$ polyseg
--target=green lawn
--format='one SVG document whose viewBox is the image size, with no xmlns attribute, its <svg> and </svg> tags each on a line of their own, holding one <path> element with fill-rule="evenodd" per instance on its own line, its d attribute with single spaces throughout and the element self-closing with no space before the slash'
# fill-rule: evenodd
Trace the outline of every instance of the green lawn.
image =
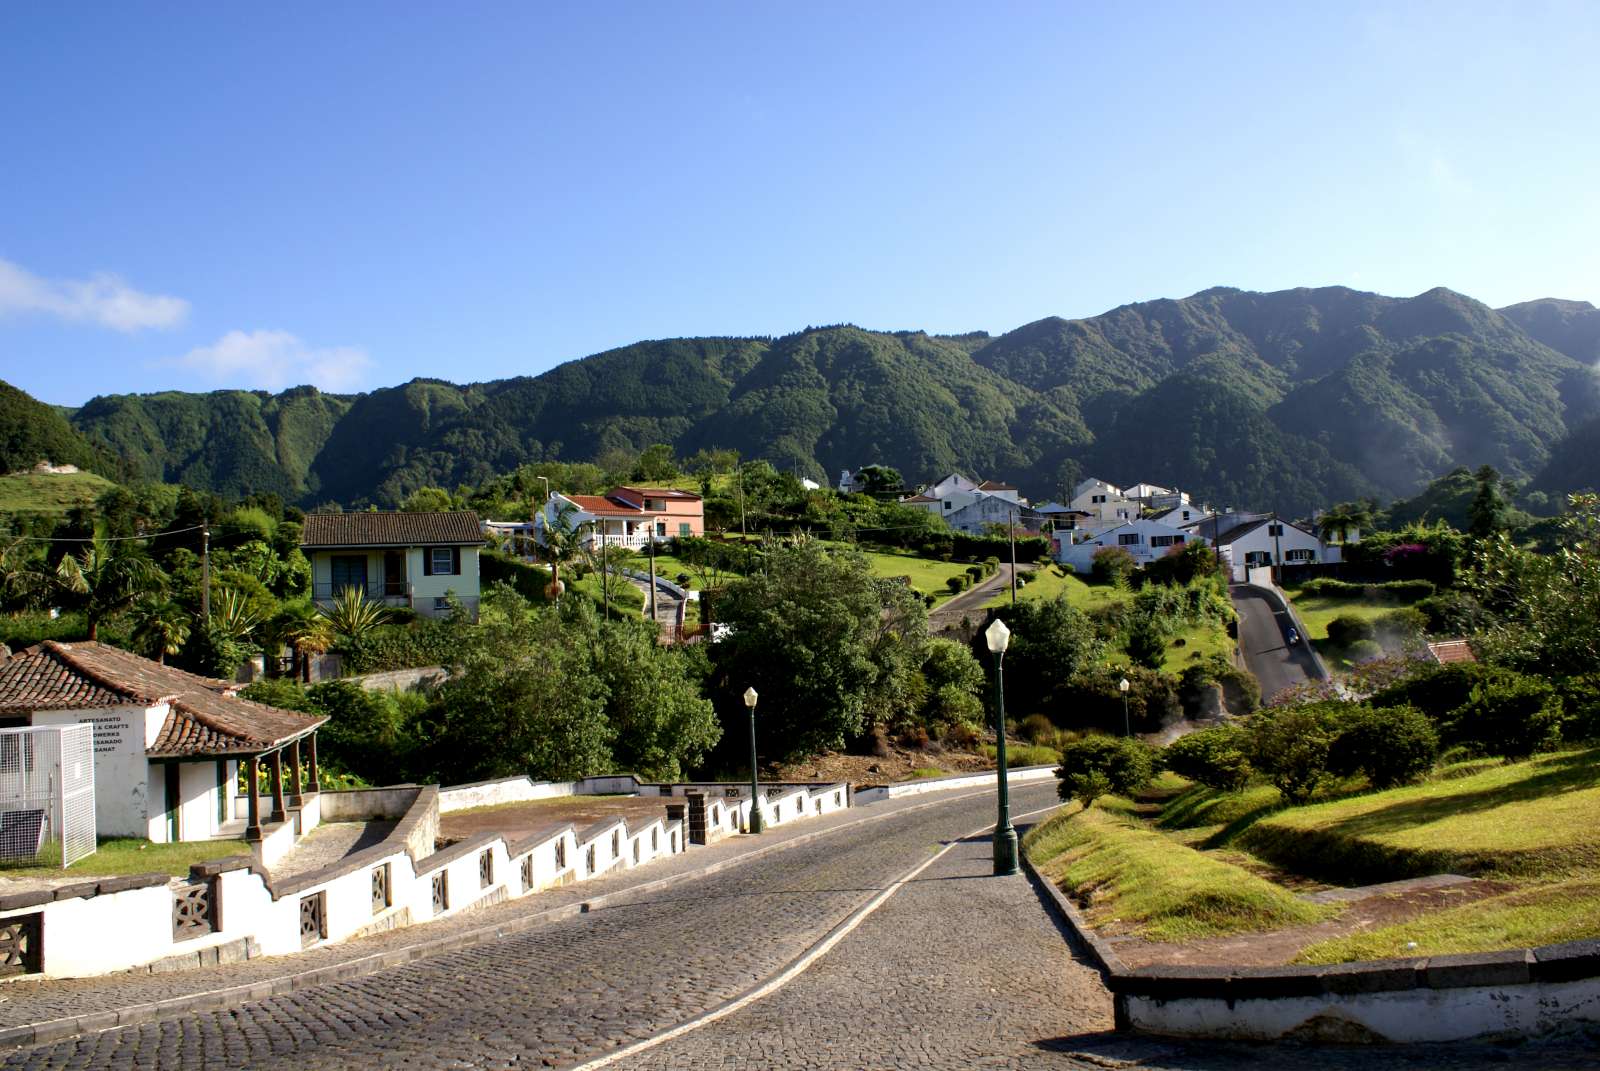
<svg viewBox="0 0 1600 1071">
<path fill-rule="evenodd" d="M 1443 872 L 1512 877 L 1574 877 L 1600 872 L 1600 748 L 1549 754 L 1459 777 L 1442 776 L 1421 784 L 1284 810 L 1251 824 L 1237 839 L 1237 845 L 1275 864 L 1304 873 L 1370 882 Z"/>
<path fill-rule="evenodd" d="M 163 872 L 176 876 L 186 876 L 192 864 L 249 854 L 248 846 L 241 840 L 219 840 L 158 844 L 138 838 L 105 838 L 100 840 L 97 852 L 65 869 L 57 866 L 0 867 L 0 876 L 8 878 L 33 877 L 54 878 L 69 876 L 81 878 Z"/>
<path fill-rule="evenodd" d="M 1058 565 L 1042 563 L 1029 576 L 1029 583 L 1018 591 L 1018 600 L 1051 599 L 1064 595 L 1071 606 L 1086 611 L 1113 604 L 1130 602 L 1134 596 L 1131 590 L 1108 585 L 1089 584 L 1075 574 L 1063 573 Z M 1009 602 L 1010 594 L 1008 588 L 987 603 L 985 607 L 995 607 Z"/>
<path fill-rule="evenodd" d="M 1308 638 L 1314 641 L 1326 641 L 1328 623 L 1339 616 L 1350 616 L 1365 619 L 1376 619 L 1405 604 L 1393 603 L 1371 602 L 1359 597 L 1354 598 L 1322 596 L 1316 597 L 1296 596 L 1291 591 L 1290 598 L 1303 621 L 1309 634 Z"/>
<path fill-rule="evenodd" d="M 1025 836 L 1023 848 L 1044 876 L 1080 898 L 1088 897 L 1087 917 L 1093 925 L 1116 924 L 1152 941 L 1178 941 L 1313 922 L 1333 914 L 1335 908 L 1311 904 L 1242 868 L 1184 846 L 1133 819 L 1118 817 L 1096 807 L 1085 812 L 1071 804 Z"/>
<path fill-rule="evenodd" d="M 950 576 L 963 575 L 969 563 L 932 560 L 906 554 L 878 551 L 862 551 L 875 574 L 884 577 L 909 576 L 912 588 L 923 594 L 933 594 L 945 599 L 951 594 L 946 582 Z"/>
<path fill-rule="evenodd" d="M 65 513 L 75 507 L 92 505 L 100 494 L 116 486 L 109 480 L 89 471 L 73 474 L 33 474 L 0 475 L 0 513 L 23 512 Z"/>
</svg>

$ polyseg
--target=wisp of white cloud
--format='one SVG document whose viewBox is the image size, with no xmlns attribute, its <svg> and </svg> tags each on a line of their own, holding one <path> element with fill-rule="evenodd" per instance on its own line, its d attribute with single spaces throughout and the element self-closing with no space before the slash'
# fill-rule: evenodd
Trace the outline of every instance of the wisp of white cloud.
<svg viewBox="0 0 1600 1071">
<path fill-rule="evenodd" d="M 186 318 L 190 304 L 181 298 L 144 293 L 133 288 L 115 275 L 98 273 L 85 280 L 50 280 L 34 275 L 15 263 L 0 258 L 0 317 L 15 313 L 39 313 L 70 321 L 86 321 L 123 332 L 176 326 Z"/>
<path fill-rule="evenodd" d="M 229 331 L 213 344 L 196 348 L 171 362 L 191 369 L 213 383 L 234 387 L 273 390 L 309 383 L 323 389 L 338 392 L 352 389 L 360 385 L 374 361 L 359 347 L 310 347 L 292 333 L 280 330 Z"/>
</svg>

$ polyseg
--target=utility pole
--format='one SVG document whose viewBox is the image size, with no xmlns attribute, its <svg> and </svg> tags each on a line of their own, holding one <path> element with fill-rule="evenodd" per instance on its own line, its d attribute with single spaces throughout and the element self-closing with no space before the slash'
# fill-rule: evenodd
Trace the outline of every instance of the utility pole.
<svg viewBox="0 0 1600 1071">
<path fill-rule="evenodd" d="M 602 585 L 604 617 L 607 622 L 610 618 L 609 599 L 609 579 L 607 567 L 607 556 L 608 538 L 602 530 L 600 537 L 601 541 L 601 548 L 600 552 L 602 572 Z"/>
<path fill-rule="evenodd" d="M 656 571 L 655 561 L 656 541 L 655 520 L 652 518 L 649 542 L 649 606 L 652 623 L 659 629 L 659 621 L 657 615 Z"/>
<path fill-rule="evenodd" d="M 1009 527 L 1010 547 L 1010 599 L 1012 607 L 1016 604 L 1017 581 L 1017 568 L 1015 550 L 1015 530 L 1017 522 L 1017 512 L 1014 506 L 1011 512 L 1011 523 Z"/>
<path fill-rule="evenodd" d="M 1281 584 L 1281 525 L 1277 512 L 1273 511 L 1272 515 L 1271 530 L 1274 540 L 1274 560 L 1272 572 L 1273 579 L 1275 584 Z"/>
<path fill-rule="evenodd" d="M 206 518 L 202 525 L 202 583 L 201 598 L 202 620 L 209 625 L 210 602 L 209 522 Z"/>
<path fill-rule="evenodd" d="M 747 540 L 745 505 L 744 495 L 742 481 L 742 468 L 735 470 L 738 478 L 739 500 L 741 531 L 741 536 L 742 540 Z"/>
</svg>

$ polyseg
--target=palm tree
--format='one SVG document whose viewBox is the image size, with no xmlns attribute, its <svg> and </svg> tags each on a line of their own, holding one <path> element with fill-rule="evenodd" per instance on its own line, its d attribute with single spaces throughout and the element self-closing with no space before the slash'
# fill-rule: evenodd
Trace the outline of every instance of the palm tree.
<svg viewBox="0 0 1600 1071">
<path fill-rule="evenodd" d="M 286 632 L 286 637 L 294 649 L 300 663 L 301 679 L 306 683 L 310 683 L 311 666 L 314 657 L 327 651 L 333 644 L 336 638 L 333 626 L 327 618 L 318 614 L 308 614 L 290 625 Z"/>
<path fill-rule="evenodd" d="M 564 589 L 559 573 L 560 567 L 578 558 L 583 553 L 585 538 L 593 526 L 593 522 L 575 522 L 574 517 L 580 511 L 571 502 L 563 502 L 556 510 L 553 517 L 546 514 L 546 522 L 540 527 L 538 553 L 551 567 L 552 580 L 546 592 L 552 600 L 558 600 Z M 538 513 L 530 502 L 530 520 Z"/>
<path fill-rule="evenodd" d="M 137 597 L 164 589 L 165 575 L 141 552 L 121 543 L 115 551 L 96 544 L 85 548 L 78 557 L 63 556 L 55 572 L 55 583 L 60 589 L 83 598 L 90 642 L 98 639 L 98 624 L 106 617 L 128 607 Z"/>
<path fill-rule="evenodd" d="M 190 637 L 190 616 L 177 604 L 169 600 L 145 597 L 133 606 L 131 613 L 133 627 L 132 638 L 139 648 L 153 655 L 159 663 L 164 663 L 165 656 L 177 654 Z"/>
<path fill-rule="evenodd" d="M 236 642 L 243 642 L 251 638 L 261 624 L 260 615 L 249 606 L 247 598 L 240 592 L 231 588 L 223 588 L 220 592 L 220 597 L 212 608 L 210 626 Z"/>
<path fill-rule="evenodd" d="M 35 560 L 30 557 L 28 544 L 23 540 L 17 539 L 8 544 L 0 553 L 0 598 L 14 610 L 24 609 L 30 607 L 44 585 Z"/>
</svg>

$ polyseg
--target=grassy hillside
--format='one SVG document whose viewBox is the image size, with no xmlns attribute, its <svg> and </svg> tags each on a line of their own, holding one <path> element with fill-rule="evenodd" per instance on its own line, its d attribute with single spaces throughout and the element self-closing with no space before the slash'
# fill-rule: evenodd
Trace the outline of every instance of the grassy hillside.
<svg viewBox="0 0 1600 1071">
<path fill-rule="evenodd" d="M 6 382 L 0 380 L 0 475 L 27 470 L 42 460 L 59 465 L 70 464 L 114 477 L 120 474 L 120 462 L 110 451 L 98 449 L 76 430 L 58 409 L 40 402 Z"/>
<path fill-rule="evenodd" d="M 0 513 L 17 513 L 21 512 L 61 514 L 77 507 L 92 505 L 99 496 L 116 484 L 91 471 L 67 474 L 48 474 L 26 473 L 0 476 Z"/>
</svg>

